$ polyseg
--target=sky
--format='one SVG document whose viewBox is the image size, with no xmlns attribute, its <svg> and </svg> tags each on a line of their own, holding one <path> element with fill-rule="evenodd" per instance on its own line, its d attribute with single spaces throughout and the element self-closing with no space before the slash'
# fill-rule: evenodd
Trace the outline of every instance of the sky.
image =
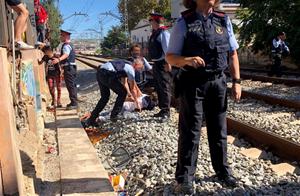
<svg viewBox="0 0 300 196">
<path fill-rule="evenodd" d="M 80 12 L 88 15 L 87 17 L 83 16 L 74 16 L 70 18 L 65 20 L 62 26 L 62 29 L 72 32 L 73 39 L 80 38 L 100 37 L 100 33 L 93 33 L 93 31 L 88 31 L 88 29 L 93 29 L 100 32 L 99 18 L 103 24 L 103 35 L 106 36 L 107 32 L 112 26 L 120 24 L 119 20 L 113 17 L 109 16 L 100 15 L 100 14 L 111 10 L 114 14 L 119 15 L 118 8 L 117 9 L 118 0 L 60 0 L 58 5 L 63 19 L 67 18 L 76 12 Z"/>
</svg>

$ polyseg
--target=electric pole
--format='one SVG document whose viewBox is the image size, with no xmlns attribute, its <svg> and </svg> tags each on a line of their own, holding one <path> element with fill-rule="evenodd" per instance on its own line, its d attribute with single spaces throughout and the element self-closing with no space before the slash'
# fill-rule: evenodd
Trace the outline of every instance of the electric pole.
<svg viewBox="0 0 300 196">
<path fill-rule="evenodd" d="M 129 44 L 129 38 L 130 32 L 129 34 L 128 19 L 128 11 L 127 4 L 127 0 L 124 0 L 124 21 L 125 25 L 124 23 L 125 28 L 126 40 L 126 48 L 128 48 Z"/>
</svg>

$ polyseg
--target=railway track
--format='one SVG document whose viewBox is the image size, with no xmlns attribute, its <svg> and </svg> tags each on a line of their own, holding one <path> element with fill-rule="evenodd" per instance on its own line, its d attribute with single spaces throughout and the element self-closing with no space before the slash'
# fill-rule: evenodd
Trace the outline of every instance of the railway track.
<svg viewBox="0 0 300 196">
<path fill-rule="evenodd" d="M 256 68 L 244 67 L 240 67 L 240 70 L 243 71 L 255 72 L 260 73 L 265 73 L 265 74 L 269 72 L 269 70 L 267 69 Z M 292 76 L 295 76 L 300 77 L 300 71 L 298 70 L 294 70 L 296 71 L 283 71 L 282 74 L 285 75 L 290 76 L 288 75 Z"/>
<path fill-rule="evenodd" d="M 300 110 L 300 102 L 295 100 L 282 99 L 271 96 L 248 91 L 243 91 L 242 95 L 244 99 L 245 98 L 251 98 L 264 101 L 270 104 L 274 105 L 278 105 L 290 108 L 294 108 L 295 109 Z M 79 59 L 78 56 L 76 59 L 86 64 L 91 67 L 96 68 L 98 67 L 94 64 L 88 61 L 81 59 L 83 58 L 94 61 L 102 63 L 108 62 L 107 61 L 99 59 L 96 59 L 92 57 L 81 57 L 81 55 Z M 232 89 L 228 88 L 229 91 L 232 91 L 230 90 Z"/>
<path fill-rule="evenodd" d="M 300 86 L 300 80 L 298 79 L 284 78 L 283 76 L 282 78 L 276 77 L 270 77 L 261 75 L 257 75 L 248 73 L 245 73 L 241 72 L 241 78 L 244 79 L 250 79 L 254 81 L 269 82 L 276 84 L 283 84 L 291 86 Z M 102 63 L 108 62 L 98 57 L 82 56 L 81 55 L 77 57 L 86 59 L 91 60 Z M 289 72 L 284 72 L 288 75 L 292 75 L 293 74 L 297 75 L 297 73 Z M 249 72 L 249 68 L 245 70 Z M 226 73 L 229 74 L 229 72 Z M 253 70 L 255 70 L 254 68 Z M 300 77 L 300 74 L 299 75 Z"/>
<path fill-rule="evenodd" d="M 77 59 L 78 57 L 82 59 L 82 58 L 85 59 L 91 60 L 94 61 L 101 63 L 105 63 L 109 60 L 107 59 L 108 60 L 104 60 L 104 58 L 94 57 L 87 56 L 77 55 Z"/>
<path fill-rule="evenodd" d="M 280 157 L 286 160 L 292 161 L 296 161 L 300 162 L 300 144 L 282 137 L 276 134 L 271 133 L 265 130 L 252 126 L 251 125 L 232 118 L 227 116 L 227 121 L 228 129 L 229 133 L 233 134 L 237 134 L 247 139 L 252 145 L 267 148 Z M 243 99 L 248 97 L 264 101 L 270 104 L 282 105 L 282 106 L 294 108 L 300 110 L 300 103 L 298 102 L 287 100 L 283 100 L 269 96 L 265 95 L 260 95 L 256 93 L 248 92 L 244 91 L 243 94 Z M 97 69 L 98 66 L 94 64 L 79 57 L 77 60 L 95 69 Z M 95 59 L 91 58 L 85 58 L 87 59 L 95 61 Z M 106 62 L 104 59 L 102 62 Z M 100 61 L 95 62 L 101 62 Z"/>
<path fill-rule="evenodd" d="M 283 84 L 291 86 L 300 86 L 300 80 L 298 79 L 281 78 L 277 77 L 271 77 L 259 75 L 255 75 L 241 72 L 240 76 L 241 76 L 242 79 L 250 79 L 254 81 L 269 82 L 276 84 Z"/>
</svg>

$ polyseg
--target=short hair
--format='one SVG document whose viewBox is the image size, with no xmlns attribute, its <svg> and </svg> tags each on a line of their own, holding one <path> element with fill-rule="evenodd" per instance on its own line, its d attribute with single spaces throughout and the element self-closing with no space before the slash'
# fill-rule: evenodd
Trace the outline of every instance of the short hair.
<svg viewBox="0 0 300 196">
<path fill-rule="evenodd" d="M 44 52 L 48 51 L 52 51 L 52 50 L 51 46 L 47 45 L 43 47 L 42 51 Z"/>
<path fill-rule="evenodd" d="M 285 32 L 282 31 L 278 33 L 278 36 L 282 36 L 285 35 Z"/>
<path fill-rule="evenodd" d="M 134 49 L 135 47 L 136 49 L 136 47 L 141 49 L 141 46 L 138 44 L 132 44 L 130 48 L 129 47 L 129 52 L 130 56 L 131 54 Z"/>
</svg>

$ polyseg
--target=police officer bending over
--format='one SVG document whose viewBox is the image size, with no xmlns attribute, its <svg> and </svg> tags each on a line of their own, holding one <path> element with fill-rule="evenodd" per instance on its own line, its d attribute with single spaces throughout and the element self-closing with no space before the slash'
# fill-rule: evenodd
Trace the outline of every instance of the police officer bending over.
<svg viewBox="0 0 300 196">
<path fill-rule="evenodd" d="M 282 56 L 290 53 L 288 46 L 285 43 L 286 36 L 285 32 L 282 32 L 278 33 L 277 37 L 273 39 L 272 44 L 272 53 L 273 65 L 272 65 L 270 73 L 267 75 L 271 76 L 275 74 L 276 76 L 280 77 L 281 75 L 281 66 Z"/>
<path fill-rule="evenodd" d="M 234 99 L 239 101 L 241 94 L 239 64 L 237 53 L 238 44 L 233 33 L 232 25 L 228 16 L 213 9 L 219 1 L 217 0 L 188 0 L 183 3 L 189 10 L 182 13 L 182 17 L 178 20 L 171 33 L 170 44 L 168 49 L 167 58 L 167 62 L 180 68 L 180 70 L 175 88 L 180 99 L 178 154 L 177 166 L 175 176 L 177 183 L 175 190 L 178 193 L 192 194 L 194 190 L 192 186 L 197 165 L 200 135 L 200 130 L 202 122 L 202 114 L 205 114 L 211 159 L 213 167 L 219 180 L 227 186 L 236 186 L 236 181 L 231 172 L 227 162 L 227 138 L 226 115 L 227 104 L 226 91 L 226 77 L 223 71 L 228 67 L 227 60 L 228 54 L 230 61 L 231 75 L 233 79 L 233 85 L 232 90 Z"/>
<path fill-rule="evenodd" d="M 91 116 L 87 120 L 82 122 L 83 126 L 86 127 L 93 126 L 97 127 L 96 119 L 101 111 L 104 109 L 109 100 L 110 94 L 110 89 L 118 95 L 110 116 L 111 121 L 117 121 L 118 115 L 121 111 L 126 98 L 132 99 L 136 104 L 138 110 L 141 110 L 141 107 L 138 102 L 136 93 L 133 89 L 135 84 L 135 69 L 139 69 L 141 65 L 135 64 L 137 67 L 133 67 L 129 61 L 124 60 L 120 60 L 116 60 L 108 62 L 100 66 L 97 71 L 97 78 L 98 84 L 100 88 L 101 97 L 93 111 L 91 112 Z"/>
<path fill-rule="evenodd" d="M 59 58 L 54 59 L 53 64 L 61 63 L 59 64 L 63 67 L 64 71 L 64 77 L 69 96 L 71 102 L 67 105 L 66 109 L 68 110 L 75 109 L 78 107 L 77 100 L 77 90 L 75 82 L 76 78 L 76 74 L 77 70 L 75 60 L 75 53 L 73 45 L 71 44 L 70 37 L 71 33 L 63 30 L 61 30 L 60 38 L 63 43 L 63 44 L 61 48 L 61 54 Z"/>
</svg>

